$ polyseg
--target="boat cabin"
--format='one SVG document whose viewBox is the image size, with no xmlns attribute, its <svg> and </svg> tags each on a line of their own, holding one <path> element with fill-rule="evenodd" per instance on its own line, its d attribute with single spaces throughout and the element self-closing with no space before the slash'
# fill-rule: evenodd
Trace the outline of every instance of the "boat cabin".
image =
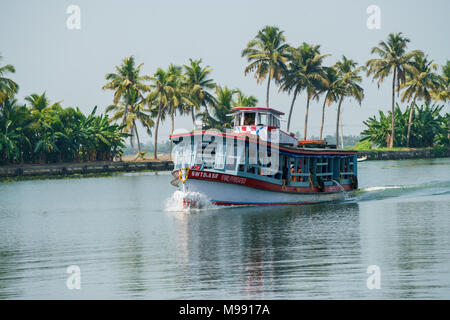
<svg viewBox="0 0 450 320">
<path fill-rule="evenodd" d="M 268 108 L 241 107 L 240 107 L 232 109 L 234 118 L 234 126 L 236 129 L 245 126 L 265 126 L 275 128 L 280 128 L 280 117 L 283 113 L 274 109 Z"/>
<path fill-rule="evenodd" d="M 297 146 L 298 140 L 293 136 L 281 130 L 280 127 L 281 117 L 284 113 L 271 108 L 249 107 L 238 107 L 232 109 L 233 113 L 231 114 L 234 118 L 234 123 L 233 132 L 241 134 L 248 134 L 257 136 L 266 141 L 270 141 L 282 144 Z"/>
</svg>

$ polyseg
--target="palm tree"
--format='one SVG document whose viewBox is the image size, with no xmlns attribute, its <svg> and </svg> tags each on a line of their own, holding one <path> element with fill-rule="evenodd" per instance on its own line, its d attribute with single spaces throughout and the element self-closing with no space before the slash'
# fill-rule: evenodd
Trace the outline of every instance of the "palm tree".
<svg viewBox="0 0 450 320">
<path fill-rule="evenodd" d="M 364 89 L 359 85 L 362 81 L 362 78 L 359 73 L 365 68 L 358 65 L 356 62 L 343 56 L 342 61 L 338 61 L 335 65 L 336 69 L 340 74 L 339 86 L 342 86 L 339 93 L 340 98 L 337 111 L 336 130 L 336 145 L 338 145 L 339 139 L 339 128 L 341 113 L 341 106 L 343 101 L 345 97 L 350 97 L 355 98 L 360 105 L 364 95 Z M 343 147 L 343 138 L 340 145 Z"/>
<path fill-rule="evenodd" d="M 433 90 L 437 90 L 439 88 L 441 80 L 437 74 L 432 71 L 437 71 L 437 65 L 433 64 L 433 60 L 429 61 L 427 60 L 427 56 L 415 56 L 413 61 L 414 67 L 411 72 L 407 72 L 406 81 L 400 88 L 406 88 L 402 95 L 401 102 L 408 100 L 408 103 L 412 98 L 412 105 L 410 106 L 407 132 L 406 147 L 409 147 L 411 125 L 413 114 L 417 99 L 423 99 L 428 105 L 432 98 L 432 94 Z"/>
<path fill-rule="evenodd" d="M 10 79 L 5 77 L 8 73 L 15 73 L 15 68 L 11 65 L 7 64 L 9 65 L 1 66 L 0 67 L 0 103 L 2 103 L 7 98 L 12 98 L 13 95 L 17 93 L 19 88 L 17 84 L 17 83 Z M 2 56 L 0 54 L 0 61 L 2 60 Z"/>
<path fill-rule="evenodd" d="M 448 60 L 447 59 L 446 65 L 442 66 L 442 75 L 440 75 L 440 86 L 432 92 L 433 99 L 436 101 L 441 101 L 445 102 L 450 99 L 450 61 Z"/>
<path fill-rule="evenodd" d="M 0 130 L 0 153 L 2 157 L 2 162 L 6 164 L 9 159 L 15 160 L 19 158 L 20 151 L 19 148 L 19 143 L 21 136 L 20 132 L 17 132 L 16 128 L 14 128 L 12 121 L 8 120 L 0 124 L 1 125 Z"/>
<path fill-rule="evenodd" d="M 326 83 L 325 74 L 322 65 L 323 59 L 328 56 L 328 54 L 320 55 L 320 46 L 304 43 L 297 48 L 289 48 L 289 65 L 287 69 L 283 74 L 282 83 L 280 89 L 290 93 L 293 92 L 293 97 L 288 118 L 287 131 L 289 131 L 292 114 L 293 109 L 297 95 L 303 90 L 305 90 L 307 94 L 307 101 L 305 114 L 304 137 L 306 141 L 307 135 L 307 131 L 309 111 L 310 99 L 319 97 L 316 94 L 319 88 Z"/>
<path fill-rule="evenodd" d="M 145 81 L 151 79 L 147 76 L 141 76 L 140 73 L 143 63 L 135 67 L 135 60 L 133 56 L 124 59 L 120 66 L 116 66 L 116 73 L 109 73 L 104 77 L 108 82 L 101 88 L 105 90 L 115 90 L 113 101 L 113 105 L 118 105 L 122 98 L 125 105 L 122 120 L 122 124 L 126 124 L 128 112 L 132 110 L 135 104 L 140 100 L 144 100 L 144 93 L 150 89 L 149 85 L 143 83 Z M 137 94 L 137 99 L 131 95 Z"/>
<path fill-rule="evenodd" d="M 108 120 L 111 122 L 116 121 L 120 119 L 124 119 L 122 124 L 123 132 L 127 133 L 130 132 L 130 143 L 133 149 L 135 149 L 134 138 L 136 138 L 138 156 L 141 152 L 140 142 L 137 124 L 139 121 L 143 127 L 150 136 L 152 134 L 151 129 L 154 124 L 150 114 L 146 108 L 146 101 L 139 99 L 139 95 L 134 89 L 130 89 L 128 99 L 128 104 L 124 101 L 120 101 L 116 104 L 111 105 L 106 108 L 105 113 L 113 113 L 112 117 Z M 127 114 L 125 118 L 125 113 Z"/>
<path fill-rule="evenodd" d="M 192 108 L 191 113 L 193 124 L 195 125 L 195 109 L 199 110 L 202 105 L 205 109 L 205 112 L 208 113 L 208 105 L 214 105 L 216 101 L 211 93 L 210 94 L 208 90 L 216 88 L 213 80 L 209 78 L 210 74 L 213 70 L 208 66 L 202 67 L 200 66 L 202 59 L 196 60 L 189 59 L 190 63 L 189 65 L 184 65 L 185 73 L 185 79 L 184 84 L 189 93 L 189 101 L 190 99 Z"/>
<path fill-rule="evenodd" d="M 184 80 L 184 76 L 182 73 L 183 67 L 170 64 L 167 72 L 169 76 L 169 84 L 173 89 L 172 95 L 169 99 L 168 107 L 168 111 L 171 117 L 171 129 L 170 134 L 172 135 L 174 131 L 175 114 L 178 110 L 181 114 L 186 110 L 187 106 L 194 104 L 189 96 L 189 91 Z M 170 142 L 170 157 L 172 153 L 172 139 Z"/>
<path fill-rule="evenodd" d="M 325 116 L 325 107 L 327 103 L 329 107 L 333 103 L 339 101 L 339 96 L 345 93 L 345 88 L 342 81 L 341 82 L 340 74 L 334 66 L 332 67 L 324 67 L 325 75 L 325 81 L 323 85 L 320 89 L 320 93 L 325 93 L 322 109 L 322 117 L 320 133 L 319 139 L 322 141 Z"/>
<path fill-rule="evenodd" d="M 149 107 L 156 111 L 156 120 L 154 132 L 153 136 L 154 138 L 154 159 L 157 159 L 157 141 L 159 126 L 161 119 L 166 111 L 174 94 L 173 81 L 173 74 L 166 72 L 162 69 L 158 68 L 156 72 L 152 78 L 151 77 L 152 82 L 151 86 L 152 90 L 146 98 L 147 103 Z"/>
<path fill-rule="evenodd" d="M 53 104 L 50 104 L 50 100 L 46 97 L 46 92 L 44 92 L 40 95 L 35 93 L 29 95 L 25 97 L 25 102 L 26 100 L 29 104 L 30 108 L 37 111 L 38 112 L 42 112 L 45 108 L 49 107 L 52 108 L 57 105 L 59 105 L 62 101 L 57 102 Z"/>
<path fill-rule="evenodd" d="M 222 87 L 218 86 L 217 85 L 215 95 L 216 103 L 212 107 L 212 114 L 207 113 L 203 112 L 198 114 L 197 117 L 201 117 L 207 129 L 213 128 L 221 131 L 232 128 L 232 119 L 230 115 L 232 107 L 236 104 L 233 97 L 240 91 L 230 89 L 226 86 Z M 242 92 L 241 95 L 242 98 Z"/>
<path fill-rule="evenodd" d="M 261 83 L 268 76 L 266 99 L 266 107 L 269 108 L 269 95 L 270 83 L 272 79 L 279 80 L 282 72 L 285 68 L 285 64 L 287 60 L 287 50 L 289 45 L 285 43 L 286 40 L 284 34 L 283 36 L 284 31 L 280 31 L 278 27 L 272 26 L 267 26 L 260 30 L 259 30 L 255 38 L 248 43 L 246 48 L 242 51 L 241 56 L 246 57 L 248 62 L 250 63 L 245 69 L 245 74 L 254 71 L 258 83 Z"/>
<path fill-rule="evenodd" d="M 399 90 L 401 84 L 403 84 L 406 80 L 406 72 L 412 72 L 413 66 L 412 58 L 416 55 L 424 55 L 420 50 L 414 50 L 406 53 L 407 45 L 410 41 L 409 39 L 403 36 L 401 32 L 396 34 L 390 33 L 386 42 L 384 41 L 380 41 L 378 46 L 373 47 L 371 50 L 371 54 L 376 54 L 380 56 L 380 58 L 372 59 L 367 61 L 366 66 L 368 67 L 366 76 L 373 75 L 373 79 L 378 79 L 378 87 L 391 73 L 393 74 L 392 85 L 392 114 L 391 124 L 392 128 L 391 137 L 389 145 L 390 149 L 394 146 L 395 124 L 394 118 L 395 94 L 395 90 Z"/>
<path fill-rule="evenodd" d="M 254 107 L 257 105 L 258 101 L 258 100 L 256 97 L 252 96 L 247 96 L 243 94 L 241 90 L 237 89 L 235 89 L 237 97 L 234 103 L 234 106 L 237 107 Z"/>
<path fill-rule="evenodd" d="M 25 105 L 17 106 L 17 100 L 7 97 L 0 105 L 0 154 L 1 156 L 0 161 L 5 164 L 10 161 L 20 160 L 23 160 L 22 155 L 25 150 L 30 144 L 28 137 L 23 133 L 28 133 L 28 126 L 30 122 L 30 113 Z"/>
</svg>

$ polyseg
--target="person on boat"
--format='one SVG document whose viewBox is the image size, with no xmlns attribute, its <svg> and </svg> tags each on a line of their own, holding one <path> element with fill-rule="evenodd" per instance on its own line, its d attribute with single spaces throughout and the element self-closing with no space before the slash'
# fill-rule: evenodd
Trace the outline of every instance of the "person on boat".
<svg viewBox="0 0 450 320">
<path fill-rule="evenodd" d="M 302 182 L 303 181 L 303 177 L 301 176 L 299 176 L 297 177 L 299 182 Z M 297 173 L 301 174 L 302 172 L 301 167 L 299 167 L 297 171 Z"/>
<path fill-rule="evenodd" d="M 292 164 L 291 169 L 290 173 L 291 171 L 291 182 L 297 182 L 297 177 L 293 175 L 292 174 L 295 173 L 295 169 L 293 165 Z"/>
<path fill-rule="evenodd" d="M 246 113 L 244 116 L 244 125 L 254 125 L 255 123 L 255 114 L 249 113 L 251 114 Z"/>
</svg>

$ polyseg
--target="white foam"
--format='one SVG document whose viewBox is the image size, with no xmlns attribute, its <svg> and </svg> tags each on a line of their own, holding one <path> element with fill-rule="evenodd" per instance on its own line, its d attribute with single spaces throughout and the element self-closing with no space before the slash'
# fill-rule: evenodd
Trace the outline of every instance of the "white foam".
<svg viewBox="0 0 450 320">
<path fill-rule="evenodd" d="M 380 186 L 376 186 L 374 187 L 370 187 L 362 189 L 362 191 L 370 192 L 371 191 L 382 191 L 392 189 L 396 189 L 405 188 L 401 186 L 383 186 L 385 187 Z"/>
<path fill-rule="evenodd" d="M 183 192 L 182 190 L 178 190 L 173 193 L 171 197 L 165 200 L 164 207 L 164 211 L 181 212 L 179 211 L 185 212 L 202 210 L 207 209 L 214 209 L 218 208 L 210 201 L 207 196 L 201 193 L 197 192 Z M 184 200 L 188 200 L 195 203 L 195 207 L 184 207 Z"/>
</svg>

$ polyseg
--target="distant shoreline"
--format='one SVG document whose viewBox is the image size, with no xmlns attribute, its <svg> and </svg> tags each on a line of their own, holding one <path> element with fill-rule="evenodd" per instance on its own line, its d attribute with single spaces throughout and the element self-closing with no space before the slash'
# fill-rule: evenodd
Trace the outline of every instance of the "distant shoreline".
<svg viewBox="0 0 450 320">
<path fill-rule="evenodd" d="M 166 160 L 147 160 L 142 161 L 99 161 L 76 163 L 35 164 L 31 165 L 30 164 L 20 165 L 0 166 L 0 179 L 36 177 L 67 177 L 77 175 L 97 174 L 104 173 L 123 172 L 146 171 L 167 171 L 173 169 L 173 162 Z"/>
<path fill-rule="evenodd" d="M 398 150 L 376 150 L 358 151 L 358 157 L 367 157 L 367 160 L 399 160 L 416 159 L 420 159 L 439 158 L 450 157 L 450 148 L 428 148 L 424 149 Z"/>
</svg>

